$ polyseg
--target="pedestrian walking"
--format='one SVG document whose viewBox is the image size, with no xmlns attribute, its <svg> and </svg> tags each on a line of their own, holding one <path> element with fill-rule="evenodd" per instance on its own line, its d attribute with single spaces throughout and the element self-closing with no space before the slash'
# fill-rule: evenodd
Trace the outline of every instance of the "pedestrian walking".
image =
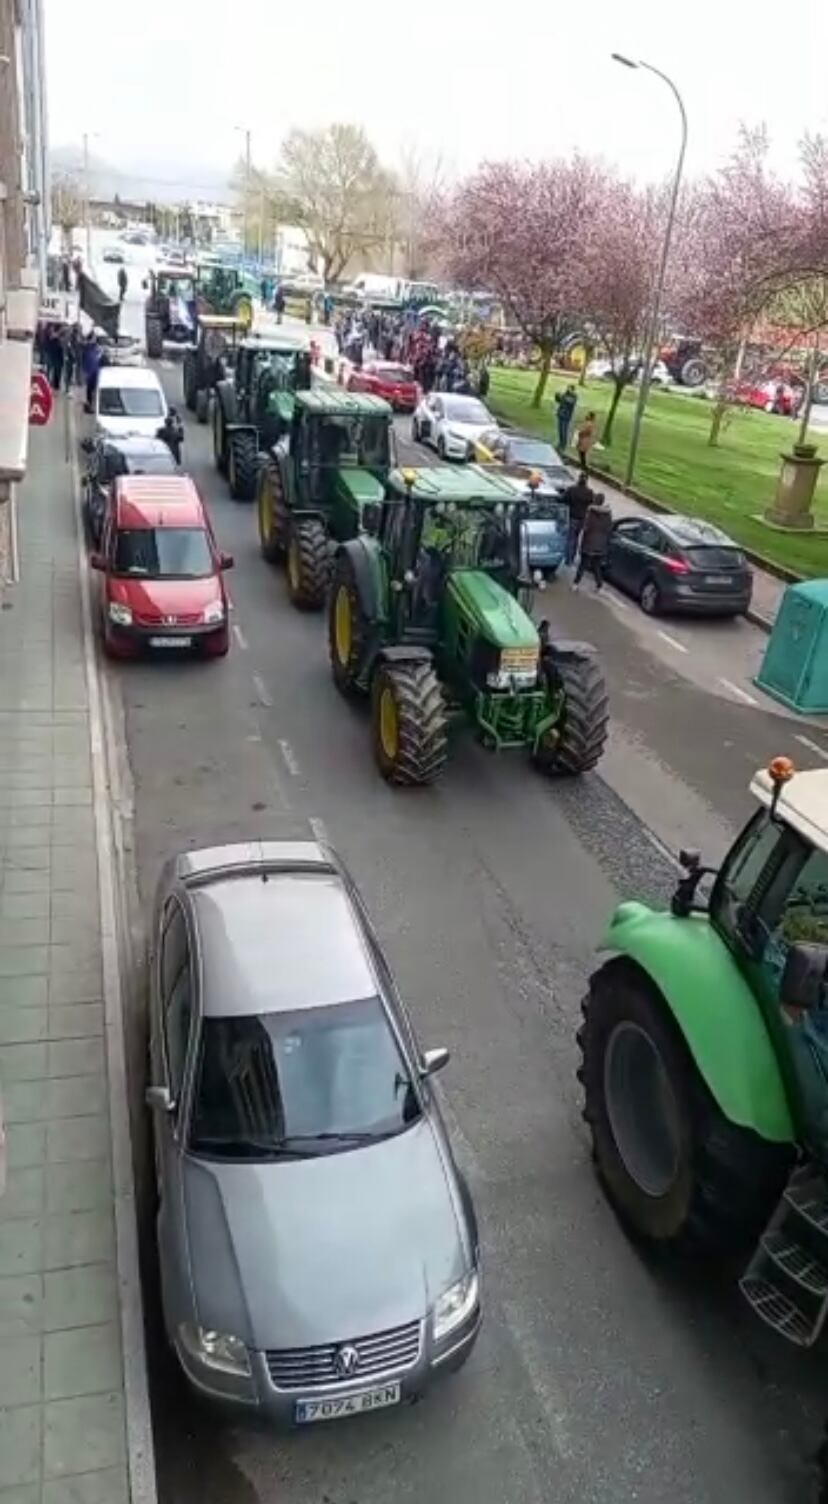
<svg viewBox="0 0 828 1504">
<path fill-rule="evenodd" d="M 587 569 L 591 572 L 595 581 L 596 591 L 600 591 L 603 584 L 603 571 L 609 544 L 609 537 L 613 519 L 611 510 L 607 504 L 603 493 L 598 493 L 586 512 L 582 534 L 579 560 L 573 582 L 573 589 L 577 589 Z"/>
<path fill-rule="evenodd" d="M 126 295 L 128 284 L 128 275 L 124 266 L 120 266 L 117 275 L 117 279 L 119 291 L 119 301 L 123 304 Z"/>
<path fill-rule="evenodd" d="M 64 355 L 64 362 L 63 373 L 66 392 L 71 392 L 74 382 L 77 363 L 77 348 L 74 327 L 64 329 L 63 337 Z"/>
<path fill-rule="evenodd" d="M 577 395 L 574 387 L 571 383 L 564 392 L 555 392 L 554 399 L 556 410 L 556 414 L 558 438 L 558 447 L 562 452 L 566 450 L 569 440 L 569 434 L 577 402 Z"/>
<path fill-rule="evenodd" d="M 590 454 L 596 440 L 596 416 L 594 412 L 589 412 L 578 428 L 576 442 L 581 471 L 587 471 Z"/>
<path fill-rule="evenodd" d="M 487 397 L 490 385 L 490 375 L 487 363 L 484 360 L 479 369 L 477 381 L 477 393 L 482 401 Z"/>
<path fill-rule="evenodd" d="M 277 316 L 277 323 L 281 324 L 285 309 L 285 295 L 281 285 L 276 288 L 273 305 Z"/>
<path fill-rule="evenodd" d="M 94 400 L 102 357 L 101 351 L 97 338 L 93 331 L 83 343 L 81 355 L 81 368 L 86 390 L 86 411 L 91 413 Z"/>
<path fill-rule="evenodd" d="M 588 508 L 595 500 L 595 494 L 588 483 L 587 471 L 580 471 L 577 481 L 563 491 L 561 498 L 569 507 L 569 528 L 567 542 L 566 564 L 573 565 L 577 556 L 586 515 Z"/>
<path fill-rule="evenodd" d="M 59 392 L 61 388 L 65 355 L 60 326 L 53 326 L 48 337 L 46 352 L 50 384 L 55 392 Z"/>
<path fill-rule="evenodd" d="M 182 423 L 175 407 L 171 406 L 168 410 L 164 422 L 157 431 L 156 437 L 166 443 L 177 465 L 181 465 L 181 453 L 184 435 Z"/>
</svg>

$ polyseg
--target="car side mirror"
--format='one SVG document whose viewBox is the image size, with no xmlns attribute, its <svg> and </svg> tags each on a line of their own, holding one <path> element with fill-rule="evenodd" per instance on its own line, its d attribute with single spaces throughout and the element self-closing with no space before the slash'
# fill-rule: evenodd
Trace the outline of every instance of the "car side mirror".
<svg viewBox="0 0 828 1504">
<path fill-rule="evenodd" d="M 93 570 L 100 571 L 105 570 L 105 560 L 103 554 L 98 551 L 95 551 L 90 554 L 89 559 L 90 566 Z"/>
<path fill-rule="evenodd" d="M 789 947 L 779 987 L 779 1001 L 784 1008 L 795 1010 L 810 1010 L 818 1007 L 822 1002 L 828 964 L 828 947 L 817 943 L 794 942 Z"/>
<path fill-rule="evenodd" d="M 381 507 L 375 502 L 366 502 L 363 507 L 362 512 L 362 524 L 364 532 L 371 536 L 375 536 L 379 533 L 381 514 Z"/>
<path fill-rule="evenodd" d="M 168 1088 L 164 1086 L 149 1086 L 145 1092 L 145 1103 L 150 1110 L 162 1112 L 169 1115 L 175 1110 L 175 1103 Z"/>
<path fill-rule="evenodd" d="M 230 569 L 234 567 L 234 556 L 227 552 L 221 552 L 219 558 L 220 567 L 222 571 Z"/>
<path fill-rule="evenodd" d="M 141 285 L 143 290 L 148 290 L 149 285 L 148 281 L 144 278 Z"/>
<path fill-rule="evenodd" d="M 426 1077 L 431 1076 L 444 1069 L 450 1059 L 450 1051 L 445 1047 L 438 1047 L 424 1052 L 422 1059 L 421 1076 Z"/>
<path fill-rule="evenodd" d="M 91 437 L 84 437 L 80 442 L 80 448 L 84 453 L 89 454 L 93 452 L 95 446 L 94 441 Z"/>
</svg>

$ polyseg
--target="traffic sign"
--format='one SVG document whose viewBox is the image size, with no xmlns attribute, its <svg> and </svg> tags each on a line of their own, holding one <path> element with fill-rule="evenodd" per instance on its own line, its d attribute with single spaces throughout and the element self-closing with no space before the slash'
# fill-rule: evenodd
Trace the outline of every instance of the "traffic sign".
<svg viewBox="0 0 828 1504">
<path fill-rule="evenodd" d="M 54 402 L 52 390 L 48 380 L 42 372 L 34 372 L 31 377 L 29 411 L 29 424 L 33 426 L 42 426 L 48 423 L 52 413 Z"/>
</svg>

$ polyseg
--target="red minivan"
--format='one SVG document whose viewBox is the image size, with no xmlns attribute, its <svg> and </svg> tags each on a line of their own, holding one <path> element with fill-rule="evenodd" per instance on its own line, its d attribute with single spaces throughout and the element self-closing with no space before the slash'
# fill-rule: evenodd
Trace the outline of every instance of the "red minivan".
<svg viewBox="0 0 828 1504">
<path fill-rule="evenodd" d="M 148 649 L 174 655 L 196 651 L 215 656 L 227 654 L 229 643 L 228 601 L 223 572 L 234 564 L 231 556 L 219 550 L 204 504 L 192 479 L 187 476 L 130 475 L 115 480 L 104 522 L 100 551 L 91 555 L 91 566 L 102 574 L 100 598 L 101 627 L 105 652 L 115 657 L 131 657 Z"/>
</svg>

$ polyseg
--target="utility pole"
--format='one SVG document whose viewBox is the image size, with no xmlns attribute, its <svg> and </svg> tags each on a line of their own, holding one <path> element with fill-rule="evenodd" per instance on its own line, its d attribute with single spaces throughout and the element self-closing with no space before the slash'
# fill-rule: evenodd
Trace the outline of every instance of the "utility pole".
<svg viewBox="0 0 828 1504">
<path fill-rule="evenodd" d="M 262 186 L 260 193 L 259 218 L 258 249 L 258 257 L 260 268 L 263 263 L 264 259 L 264 226 L 265 218 L 266 198 L 264 186 Z"/>
<path fill-rule="evenodd" d="M 85 239 L 86 249 L 86 269 L 87 275 L 91 275 L 91 244 L 90 211 L 89 164 L 89 134 L 84 131 L 83 136 L 84 210 Z"/>
<path fill-rule="evenodd" d="M 251 171 L 251 129 L 244 127 L 238 126 L 234 128 L 245 136 L 245 158 L 243 196 L 242 259 L 246 256 L 247 244 L 250 185 Z"/>
</svg>

